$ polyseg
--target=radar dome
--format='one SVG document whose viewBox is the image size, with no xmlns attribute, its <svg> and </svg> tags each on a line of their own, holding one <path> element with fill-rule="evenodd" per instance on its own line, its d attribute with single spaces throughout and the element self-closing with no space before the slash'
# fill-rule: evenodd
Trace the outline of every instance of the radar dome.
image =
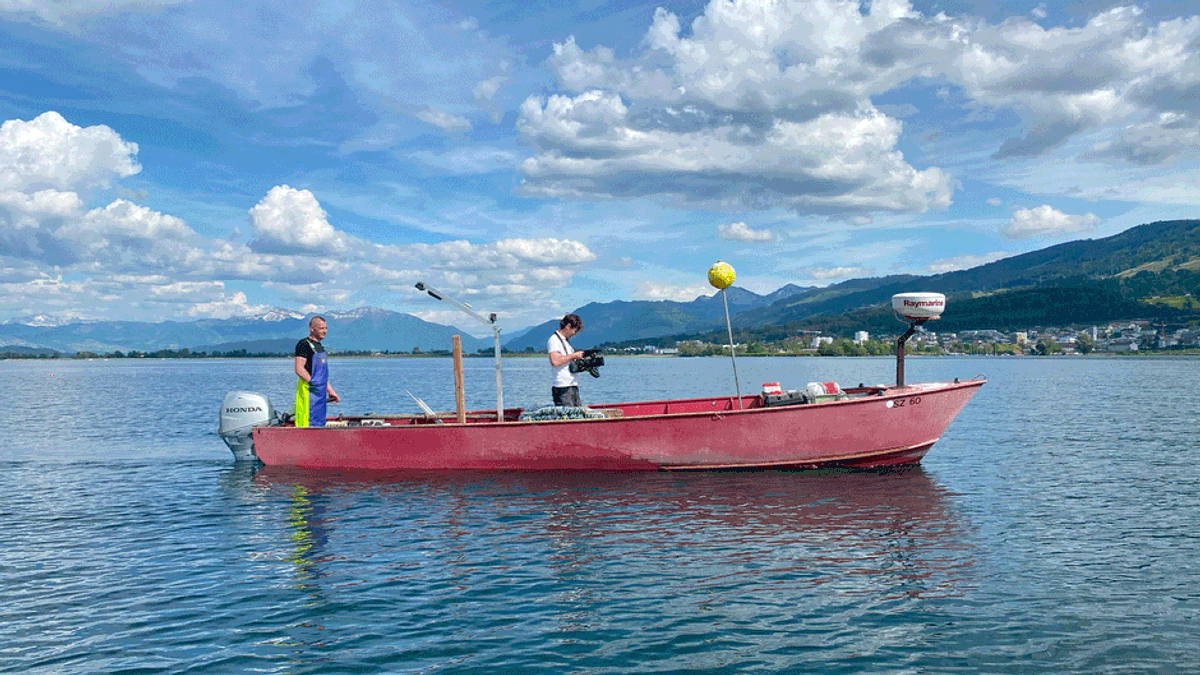
<svg viewBox="0 0 1200 675">
<path fill-rule="evenodd" d="M 945 295 L 939 293 L 916 292 L 896 294 L 892 298 L 892 307 L 900 315 L 908 320 L 939 319 L 945 308 L 946 304 Z"/>
</svg>

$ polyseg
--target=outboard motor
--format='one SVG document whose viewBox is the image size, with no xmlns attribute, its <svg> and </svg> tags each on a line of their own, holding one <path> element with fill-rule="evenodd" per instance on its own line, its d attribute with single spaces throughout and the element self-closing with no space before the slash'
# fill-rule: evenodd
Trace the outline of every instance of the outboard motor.
<svg viewBox="0 0 1200 675">
<path fill-rule="evenodd" d="M 273 426 L 279 424 L 279 418 L 266 395 L 244 391 L 234 391 L 227 394 L 221 406 L 218 433 L 233 453 L 236 461 L 251 461 L 257 459 L 253 449 L 253 428 L 257 426 Z"/>
</svg>

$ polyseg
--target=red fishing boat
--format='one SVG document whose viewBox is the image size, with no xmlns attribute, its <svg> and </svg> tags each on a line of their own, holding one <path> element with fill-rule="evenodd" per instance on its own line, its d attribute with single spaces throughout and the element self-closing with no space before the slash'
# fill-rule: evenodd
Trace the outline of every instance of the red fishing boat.
<svg viewBox="0 0 1200 675">
<path fill-rule="evenodd" d="M 919 325 L 940 314 L 945 299 L 935 294 L 904 294 L 895 298 L 924 304 L 901 311 L 913 324 L 897 342 L 897 384 L 841 389 L 835 383 L 813 383 L 802 392 L 764 390 L 762 394 L 595 405 L 585 409 L 545 409 L 533 412 L 514 408 L 467 412 L 335 417 L 324 427 L 297 428 L 275 413 L 266 397 L 248 392 L 231 392 L 223 403 L 220 433 L 239 459 L 256 459 L 267 465 L 338 469 L 401 470 L 617 470 L 626 471 L 809 468 L 832 466 L 868 468 L 918 463 L 986 380 L 980 376 L 964 381 L 904 384 L 904 343 Z"/>
</svg>

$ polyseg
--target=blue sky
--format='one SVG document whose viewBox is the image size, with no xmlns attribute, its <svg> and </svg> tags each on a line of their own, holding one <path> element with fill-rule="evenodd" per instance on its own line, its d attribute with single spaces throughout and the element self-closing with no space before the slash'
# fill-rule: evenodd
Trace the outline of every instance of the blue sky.
<svg viewBox="0 0 1200 675">
<path fill-rule="evenodd" d="M 463 316 L 412 289 L 421 280 L 501 317 L 506 330 L 536 324 L 592 301 L 693 298 L 715 292 L 704 283 L 707 267 L 720 258 L 735 266 L 741 287 L 765 294 L 787 283 L 822 286 L 852 278 L 961 269 L 1073 239 L 1102 237 L 1154 220 L 1200 217 L 1200 13 L 1194 3 L 817 1 L 619 2 L 219 2 L 208 0 L 0 0 L 0 318 L 175 320 L 257 314 L 275 306 L 306 312 L 374 305 L 473 330 Z"/>
</svg>

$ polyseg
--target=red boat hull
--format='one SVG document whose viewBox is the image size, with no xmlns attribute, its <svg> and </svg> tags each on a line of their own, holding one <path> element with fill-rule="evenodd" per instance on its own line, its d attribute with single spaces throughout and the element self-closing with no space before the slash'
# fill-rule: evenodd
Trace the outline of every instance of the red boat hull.
<svg viewBox="0 0 1200 675">
<path fill-rule="evenodd" d="M 435 423 L 428 419 L 409 416 L 334 419 L 336 425 L 322 428 L 258 427 L 253 432 L 255 454 L 265 465 L 382 470 L 421 469 L 518 470 L 613 470 L 628 471 L 799 468 L 830 466 L 877 467 L 918 463 L 985 381 L 973 380 L 964 382 L 921 384 L 897 388 L 852 390 L 847 400 L 763 408 L 761 396 L 744 396 L 740 410 L 734 397 L 644 402 L 592 406 L 613 416 L 602 419 L 517 422 L 518 410 L 506 410 L 506 422 L 497 422 L 493 411 L 470 412 L 467 423 Z"/>
</svg>

